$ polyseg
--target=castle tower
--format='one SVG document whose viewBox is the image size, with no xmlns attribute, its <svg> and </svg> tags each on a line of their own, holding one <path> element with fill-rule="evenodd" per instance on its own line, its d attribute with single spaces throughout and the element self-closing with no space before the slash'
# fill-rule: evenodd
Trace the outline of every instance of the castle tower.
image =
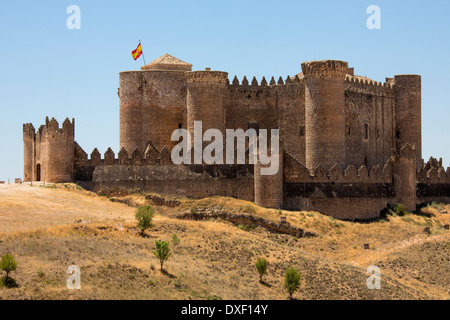
<svg viewBox="0 0 450 320">
<path fill-rule="evenodd" d="M 58 122 L 53 118 L 49 121 L 47 117 L 46 124 L 40 127 L 36 135 L 36 140 L 34 154 L 34 168 L 33 181 L 42 181 L 56 183 L 69 182 L 73 182 L 74 166 L 74 150 L 75 145 L 74 136 L 74 118 L 71 123 L 67 118 L 60 129 Z"/>
<path fill-rule="evenodd" d="M 280 146 L 279 155 L 278 168 L 278 172 L 274 175 L 262 175 L 261 169 L 269 167 L 269 165 L 262 165 L 259 160 L 259 156 L 257 162 L 254 166 L 254 185 L 255 203 L 260 206 L 268 208 L 280 209 L 283 208 L 283 150 Z"/>
<path fill-rule="evenodd" d="M 409 144 L 407 144 L 400 149 L 396 158 L 394 162 L 394 166 L 393 168 L 395 189 L 396 189 L 398 201 L 406 206 L 406 209 L 411 212 L 416 210 L 416 159 L 417 151 L 414 147 Z"/>
<path fill-rule="evenodd" d="M 144 151 L 150 141 L 159 151 L 165 146 L 170 147 L 177 143 L 171 141 L 171 133 L 178 128 L 186 128 L 186 87 L 185 72 L 192 70 L 192 65 L 166 54 L 142 67 L 140 71 L 133 71 L 121 72 L 119 76 L 120 82 L 119 93 L 120 103 L 120 148 L 125 148 L 130 155 L 138 147 Z"/>
<path fill-rule="evenodd" d="M 23 129 L 24 159 L 24 171 L 23 182 L 29 182 L 33 180 L 34 157 L 35 155 L 34 149 L 35 143 L 35 129 L 32 124 L 28 123 L 23 125 Z"/>
<path fill-rule="evenodd" d="M 422 154 L 421 131 L 421 76 L 417 75 L 396 75 L 394 79 L 395 99 L 395 116 L 396 130 L 395 134 L 396 142 L 396 149 L 399 150 L 407 144 L 415 147 L 417 163 L 416 168 L 420 169 Z"/>
<path fill-rule="evenodd" d="M 225 124 L 226 120 L 225 113 L 225 102 L 227 91 L 227 86 L 228 72 L 211 71 L 208 69 L 204 71 L 195 71 L 186 73 L 187 91 L 187 126 L 192 138 L 194 137 L 194 121 L 202 121 L 202 133 L 209 129 L 219 129 L 224 135 L 226 131 Z"/>
<path fill-rule="evenodd" d="M 327 169 L 331 169 L 336 163 L 344 170 L 345 164 L 345 101 L 344 86 L 345 78 L 348 68 L 348 63 L 343 61 L 331 60 L 326 60 L 322 61 L 316 61 L 306 62 L 302 64 L 302 69 L 304 76 L 306 89 L 305 94 L 305 125 L 306 129 L 305 133 L 306 147 L 306 167 L 310 170 L 315 169 L 319 164 Z"/>
</svg>

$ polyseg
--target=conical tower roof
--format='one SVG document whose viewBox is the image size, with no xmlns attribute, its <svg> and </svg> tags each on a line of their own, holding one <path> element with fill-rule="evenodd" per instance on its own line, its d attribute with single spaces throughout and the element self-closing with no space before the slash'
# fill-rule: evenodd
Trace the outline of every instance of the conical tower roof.
<svg viewBox="0 0 450 320">
<path fill-rule="evenodd" d="M 191 71 L 192 69 L 192 64 L 187 63 L 166 53 L 162 56 L 156 59 L 145 66 L 140 68 L 142 69 L 140 70 L 168 70 Z"/>
</svg>

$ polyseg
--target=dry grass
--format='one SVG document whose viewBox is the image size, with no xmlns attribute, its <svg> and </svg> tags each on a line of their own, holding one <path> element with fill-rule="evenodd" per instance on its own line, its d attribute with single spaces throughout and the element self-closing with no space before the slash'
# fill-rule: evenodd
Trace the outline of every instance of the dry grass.
<svg viewBox="0 0 450 320">
<path fill-rule="evenodd" d="M 273 234 L 259 227 L 244 231 L 225 221 L 189 221 L 175 219 L 178 214 L 189 212 L 192 208 L 222 210 L 262 217 L 268 220 L 279 222 L 280 211 L 261 208 L 251 203 L 225 197 L 212 197 L 200 200 L 180 199 L 181 205 L 175 208 L 157 207 L 154 225 L 144 238 L 139 235 L 134 220 L 134 206 L 148 204 L 143 195 L 136 194 L 122 199 L 128 206 L 77 188 L 75 185 L 59 185 L 49 188 L 11 185 L 0 187 L 0 255 L 11 251 L 20 266 L 13 275 L 20 285 L 17 289 L 0 289 L 0 299 L 252 299 L 287 299 L 282 287 L 284 269 L 291 265 L 297 267 L 302 276 L 302 289 L 295 297 L 299 299 L 449 299 L 450 283 L 448 273 L 450 255 L 449 234 L 442 226 L 450 223 L 450 216 L 430 207 L 423 210 L 423 215 L 389 216 L 385 219 L 368 223 L 343 222 L 315 212 L 281 212 L 291 225 L 317 233 L 317 237 L 300 239 L 287 235 Z M 152 253 L 156 239 L 171 240 L 174 233 L 182 240 L 165 266 L 167 273 L 160 273 L 158 262 Z M 382 268 L 382 290 L 368 290 L 366 286 L 366 268 L 373 264 Z M 73 291 L 66 288 L 66 268 L 75 263 L 81 268 L 82 290 Z M 255 263 L 258 257 L 265 257 L 270 261 L 265 284 L 259 283 Z M 425 226 L 431 227 L 431 236 L 423 232 Z M 363 243 L 370 243 L 371 250 L 363 250 Z"/>
</svg>

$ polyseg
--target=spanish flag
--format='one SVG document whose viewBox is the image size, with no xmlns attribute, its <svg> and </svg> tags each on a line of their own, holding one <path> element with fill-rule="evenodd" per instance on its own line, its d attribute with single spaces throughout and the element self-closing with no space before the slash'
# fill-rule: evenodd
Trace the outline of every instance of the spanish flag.
<svg viewBox="0 0 450 320">
<path fill-rule="evenodd" d="M 132 58 L 133 56 L 134 60 L 136 60 L 141 56 L 143 52 L 142 50 L 141 43 L 139 43 L 138 48 L 137 46 L 136 50 L 132 51 Z"/>
</svg>

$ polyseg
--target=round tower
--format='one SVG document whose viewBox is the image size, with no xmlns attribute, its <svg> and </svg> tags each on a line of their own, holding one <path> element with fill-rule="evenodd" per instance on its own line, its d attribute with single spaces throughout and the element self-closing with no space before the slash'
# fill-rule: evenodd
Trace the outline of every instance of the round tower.
<svg viewBox="0 0 450 320">
<path fill-rule="evenodd" d="M 177 143 L 171 141 L 172 132 L 179 128 L 186 128 L 186 85 L 185 72 L 192 70 L 192 65 L 167 54 L 164 55 L 144 66 L 141 71 L 120 72 L 120 85 L 118 94 L 120 98 L 120 148 L 124 147 L 130 155 L 138 146 L 142 152 L 145 151 L 150 141 L 159 151 L 165 146 L 170 149 Z"/>
<path fill-rule="evenodd" d="M 395 130 L 396 146 L 397 150 L 399 150 L 407 144 L 415 147 L 416 153 L 417 166 L 420 166 L 422 155 L 421 130 L 421 75 L 396 75 L 394 79 L 395 101 L 395 114 L 396 132 Z"/>
<path fill-rule="evenodd" d="M 305 133 L 306 149 L 306 167 L 311 170 L 315 169 L 319 164 L 327 169 L 331 169 L 337 163 L 343 170 L 345 166 L 345 98 L 344 88 L 345 78 L 348 68 L 348 63 L 343 61 L 331 60 L 325 60 L 323 61 L 316 61 L 306 62 L 302 64 L 302 69 L 304 76 L 306 89 L 305 92 L 305 125 L 306 129 Z"/>
<path fill-rule="evenodd" d="M 273 175 L 264 175 L 261 169 L 264 168 L 268 168 L 270 165 L 262 165 L 259 160 L 259 156 L 257 162 L 254 166 L 254 187 L 255 203 L 260 206 L 268 208 L 280 209 L 283 208 L 283 151 L 280 146 L 278 157 L 278 163 L 271 164 L 278 166 L 278 172 Z"/>
<path fill-rule="evenodd" d="M 225 102 L 227 86 L 228 72 L 212 71 L 208 69 L 204 71 L 195 71 L 186 73 L 187 92 L 187 126 L 192 138 L 194 137 L 194 121 L 202 121 L 202 133 L 209 129 L 218 129 L 225 135 L 225 125 L 226 121 L 225 112 Z"/>
<path fill-rule="evenodd" d="M 397 201 L 405 205 L 408 211 L 416 211 L 416 151 L 414 147 L 409 144 L 406 144 L 398 150 L 398 153 L 395 159 L 393 168 L 395 189 L 397 193 L 396 195 Z"/>
<path fill-rule="evenodd" d="M 142 102 L 143 94 L 142 77 L 141 72 L 121 72 L 119 75 L 120 88 L 119 86 L 120 108 L 120 148 L 125 148 L 130 155 L 137 147 L 143 148 L 142 135 Z"/>
<path fill-rule="evenodd" d="M 34 158 L 35 154 L 34 149 L 35 133 L 35 129 L 32 124 L 23 124 L 23 130 L 24 164 L 24 169 L 23 182 L 29 182 L 33 180 L 33 176 Z"/>
</svg>

